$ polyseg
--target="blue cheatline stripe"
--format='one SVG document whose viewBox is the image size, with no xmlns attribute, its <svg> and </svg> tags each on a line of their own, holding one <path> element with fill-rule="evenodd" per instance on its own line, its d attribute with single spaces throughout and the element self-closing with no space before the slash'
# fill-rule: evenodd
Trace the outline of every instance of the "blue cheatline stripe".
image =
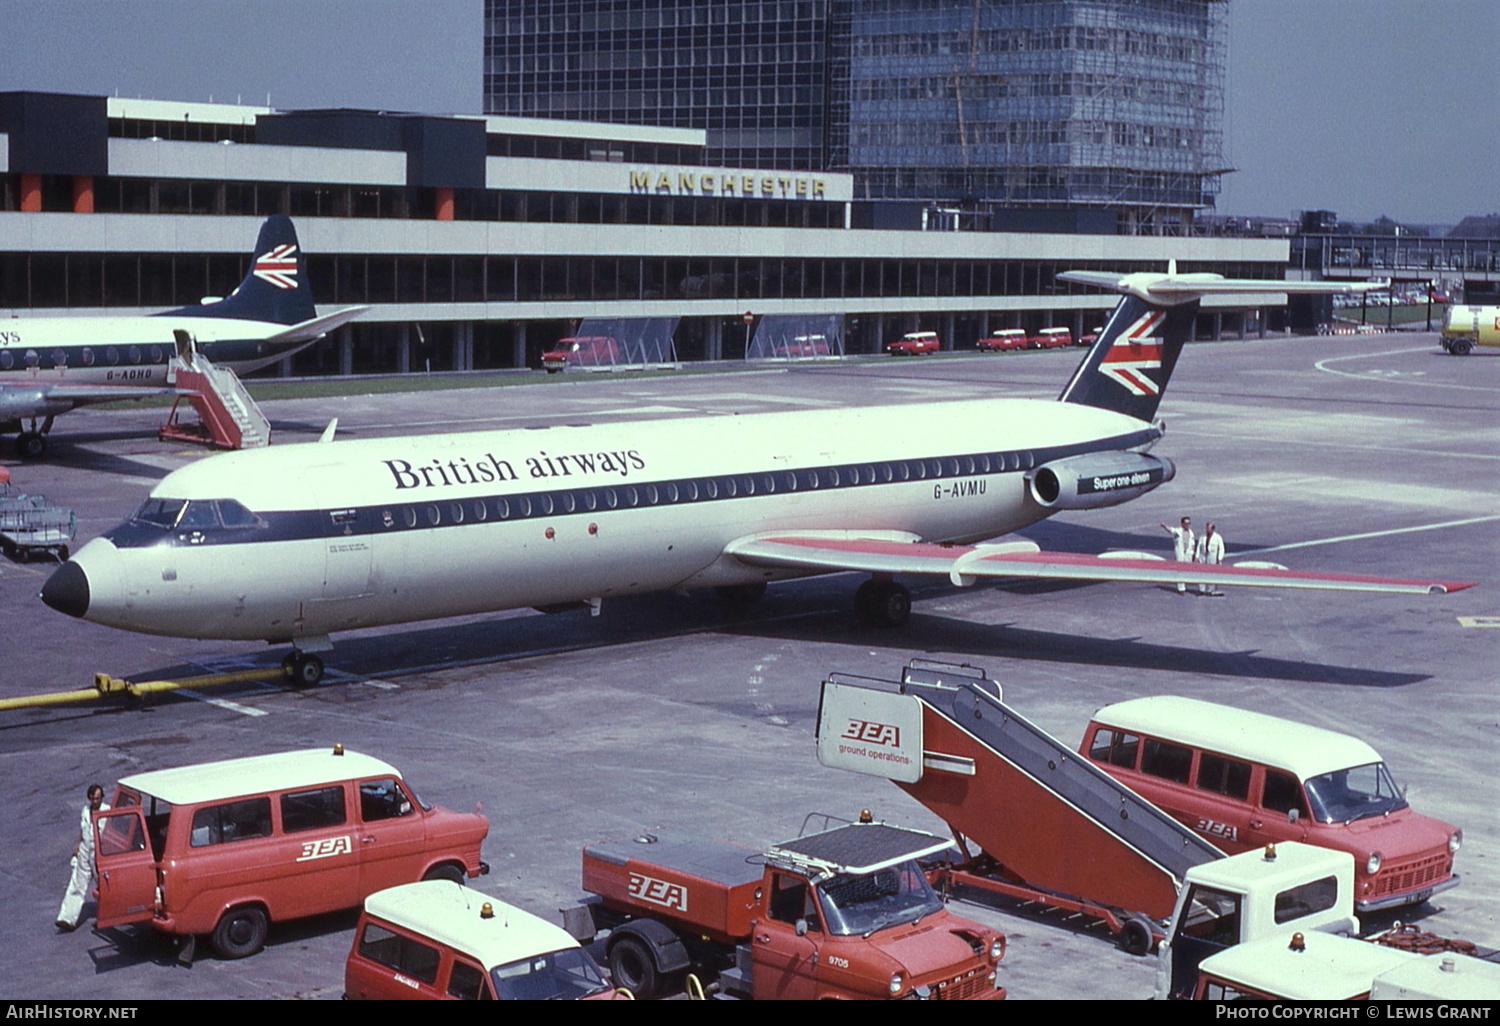
<svg viewBox="0 0 1500 1026">
<path fill-rule="evenodd" d="M 258 526 L 165 530 L 158 526 L 128 522 L 104 534 L 119 548 L 218 545 L 360 536 L 516 521 L 766 497 L 1023 472 L 1055 460 L 1093 452 L 1125 450 L 1153 442 L 1161 436 L 1154 428 L 1106 439 L 1053 447 L 768 471 L 487 496 L 397 502 L 326 510 L 299 510 L 258 513 Z"/>
</svg>

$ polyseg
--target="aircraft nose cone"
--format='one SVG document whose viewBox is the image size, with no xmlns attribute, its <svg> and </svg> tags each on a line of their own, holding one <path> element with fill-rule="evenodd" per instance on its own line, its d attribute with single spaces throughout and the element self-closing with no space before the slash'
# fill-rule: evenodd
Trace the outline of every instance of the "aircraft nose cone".
<svg viewBox="0 0 1500 1026">
<path fill-rule="evenodd" d="M 52 574 L 41 589 L 40 596 L 44 603 L 58 611 L 76 618 L 82 618 L 87 614 L 90 600 L 90 589 L 87 575 L 78 564 L 70 560 Z"/>
</svg>

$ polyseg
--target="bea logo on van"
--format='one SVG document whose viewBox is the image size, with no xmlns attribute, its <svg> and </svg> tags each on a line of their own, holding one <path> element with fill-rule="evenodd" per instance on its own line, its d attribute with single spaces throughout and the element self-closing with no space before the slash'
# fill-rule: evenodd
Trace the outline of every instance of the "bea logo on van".
<svg viewBox="0 0 1500 1026">
<path fill-rule="evenodd" d="M 842 737 L 847 740 L 859 741 L 864 743 L 899 748 L 901 744 L 899 727 L 895 725 L 857 719 L 850 719 Z"/>
<path fill-rule="evenodd" d="M 631 872 L 629 882 L 629 894 L 642 901 L 686 912 L 688 907 L 688 894 L 685 886 Z"/>
<path fill-rule="evenodd" d="M 302 845 L 301 853 L 295 861 L 302 862 L 352 853 L 352 838 L 348 835 L 306 842 Z"/>
</svg>

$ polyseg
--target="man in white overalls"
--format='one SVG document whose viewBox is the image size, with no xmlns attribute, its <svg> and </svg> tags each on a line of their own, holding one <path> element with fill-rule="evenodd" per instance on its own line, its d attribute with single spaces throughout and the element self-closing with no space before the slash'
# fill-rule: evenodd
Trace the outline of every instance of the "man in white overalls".
<svg viewBox="0 0 1500 1026">
<path fill-rule="evenodd" d="M 1159 525 L 1174 537 L 1174 559 L 1178 562 L 1191 562 L 1195 560 L 1196 538 L 1191 526 L 1190 517 L 1182 516 L 1179 527 L 1168 527 L 1164 522 Z M 1187 594 L 1187 586 L 1185 582 L 1178 582 L 1177 589 L 1179 594 Z"/>
<path fill-rule="evenodd" d="M 81 809 L 80 836 L 71 861 L 72 871 L 69 885 L 56 918 L 56 926 L 62 930 L 71 931 L 77 927 L 84 903 L 89 897 L 94 878 L 94 837 L 92 813 L 110 808 L 104 801 L 104 789 L 97 783 L 89 786 L 87 793 L 87 804 Z"/>
</svg>

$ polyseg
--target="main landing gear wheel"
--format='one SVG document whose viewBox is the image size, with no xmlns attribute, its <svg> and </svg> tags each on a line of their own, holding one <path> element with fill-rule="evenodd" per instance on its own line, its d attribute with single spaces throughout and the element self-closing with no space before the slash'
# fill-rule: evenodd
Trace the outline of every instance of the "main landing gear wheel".
<svg viewBox="0 0 1500 1026">
<path fill-rule="evenodd" d="M 324 665 L 320 657 L 314 654 L 294 651 L 286 656 L 282 663 L 283 671 L 290 682 L 296 687 L 308 687 L 316 685 L 323 679 Z"/>
<path fill-rule="evenodd" d="M 856 593 L 855 601 L 858 618 L 863 623 L 880 627 L 896 627 L 905 623 L 909 617 L 911 606 L 910 592 L 906 587 L 894 581 L 882 581 L 870 580 L 861 585 Z"/>
<path fill-rule="evenodd" d="M 42 458 L 45 454 L 47 449 L 47 442 L 44 436 L 37 432 L 32 431 L 19 433 L 15 441 L 15 449 L 18 457 L 24 460 L 34 460 Z"/>
</svg>

